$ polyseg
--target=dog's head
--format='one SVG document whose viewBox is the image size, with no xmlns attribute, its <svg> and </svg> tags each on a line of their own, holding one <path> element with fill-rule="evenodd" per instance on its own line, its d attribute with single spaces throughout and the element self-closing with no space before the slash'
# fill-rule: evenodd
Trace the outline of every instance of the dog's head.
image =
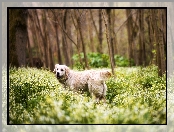
<svg viewBox="0 0 174 132">
<path fill-rule="evenodd" d="M 57 73 L 56 74 L 57 79 L 66 78 L 68 77 L 69 71 L 70 69 L 65 65 L 61 65 L 57 64 L 56 63 L 55 68 L 53 72 Z"/>
</svg>

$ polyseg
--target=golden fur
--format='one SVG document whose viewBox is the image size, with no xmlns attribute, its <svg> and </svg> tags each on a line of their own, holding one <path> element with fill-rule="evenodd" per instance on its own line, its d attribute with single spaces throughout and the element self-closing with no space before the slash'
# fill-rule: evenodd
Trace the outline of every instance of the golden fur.
<svg viewBox="0 0 174 132">
<path fill-rule="evenodd" d="M 56 64 L 55 67 L 54 71 L 56 74 L 56 76 L 60 83 L 62 84 L 67 88 L 76 92 L 80 92 L 89 91 L 90 94 L 95 96 L 97 101 L 99 101 L 102 99 L 106 100 L 105 99 L 107 88 L 105 82 L 111 75 L 111 73 L 107 70 L 94 70 L 76 71 L 72 70 L 68 67 L 66 65 L 62 65 Z"/>
</svg>

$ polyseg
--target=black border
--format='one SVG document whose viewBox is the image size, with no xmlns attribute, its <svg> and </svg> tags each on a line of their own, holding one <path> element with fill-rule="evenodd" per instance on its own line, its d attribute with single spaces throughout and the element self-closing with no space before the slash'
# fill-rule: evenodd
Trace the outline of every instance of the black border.
<svg viewBox="0 0 174 132">
<path fill-rule="evenodd" d="M 7 7 L 7 125 L 167 125 L 167 45 L 166 48 L 166 124 L 10 124 L 9 121 L 10 123 L 9 116 L 9 66 L 10 68 L 9 61 L 9 9 L 166 9 L 166 46 L 167 44 L 167 7 Z"/>
</svg>

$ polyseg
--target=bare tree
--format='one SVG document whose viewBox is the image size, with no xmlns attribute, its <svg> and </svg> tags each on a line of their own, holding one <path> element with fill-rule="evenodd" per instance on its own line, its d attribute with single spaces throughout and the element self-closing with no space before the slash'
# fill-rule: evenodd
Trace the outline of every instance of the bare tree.
<svg viewBox="0 0 174 132">
<path fill-rule="evenodd" d="M 62 42 L 63 46 L 62 44 L 63 47 L 63 51 L 65 52 L 63 52 L 65 60 L 65 64 L 69 66 L 70 66 L 70 60 L 68 54 L 68 49 L 69 47 L 67 41 L 66 35 L 62 35 Z M 63 28 L 67 33 L 67 25 L 66 24 L 67 20 L 67 16 L 68 10 L 65 9 L 62 13 L 62 24 Z M 62 30 L 62 34 L 65 34 L 63 32 Z"/>
<path fill-rule="evenodd" d="M 113 53 L 116 54 L 118 53 L 117 44 L 118 44 L 117 39 L 117 34 L 115 32 L 115 28 L 114 30 L 115 26 L 115 21 L 116 19 L 115 10 L 113 10 L 112 21 L 112 26 L 113 40 L 113 44 L 114 48 L 112 49 L 114 49 Z M 116 65 L 116 64 L 115 63 L 115 65 Z"/>
<path fill-rule="evenodd" d="M 61 64 L 62 64 L 62 60 L 61 53 L 60 45 L 59 34 L 60 34 L 58 25 L 57 20 L 60 19 L 60 15 L 59 15 L 58 11 L 54 10 L 51 10 L 51 11 L 53 15 L 53 21 L 55 22 L 52 22 L 54 25 L 55 32 L 56 36 L 55 35 L 56 39 L 56 43 L 57 47 L 56 45 L 57 49 L 57 53 L 56 51 L 57 55 L 57 62 Z"/>
<path fill-rule="evenodd" d="M 29 63 L 31 64 L 32 67 L 33 65 L 32 57 L 33 59 L 32 54 L 31 46 L 30 43 L 28 35 L 27 37 L 27 47 L 28 51 L 29 61 L 27 62 L 26 60 L 26 66 L 28 62 Z"/>
<path fill-rule="evenodd" d="M 89 10 L 90 12 L 91 19 L 93 23 L 94 28 L 97 36 L 98 42 L 99 40 L 99 45 L 97 47 L 97 52 L 102 53 L 102 25 L 101 14 L 101 10 L 99 10 L 99 31 L 97 30 L 97 26 L 94 19 L 93 15 L 92 10 Z"/>
<path fill-rule="evenodd" d="M 131 67 L 131 60 L 133 57 L 132 49 L 133 41 L 133 37 L 132 33 L 133 27 L 133 23 L 132 25 L 133 21 L 132 16 L 129 17 L 130 13 L 131 13 L 131 9 L 127 9 L 126 12 L 127 18 L 128 18 L 127 22 L 127 26 L 128 38 L 128 45 L 129 59 L 129 64 Z"/>
<path fill-rule="evenodd" d="M 67 23 L 67 32 L 71 39 L 73 37 L 72 32 L 73 28 L 71 27 L 73 26 L 71 16 L 71 12 L 70 14 L 71 10 L 68 10 L 67 20 L 66 25 Z M 73 48 L 73 44 L 71 40 L 70 39 L 69 40 L 67 36 L 68 50 L 69 65 L 72 67 L 73 65 L 73 60 L 70 58 L 72 57 L 74 52 Z"/>
<path fill-rule="evenodd" d="M 110 40 L 111 40 L 109 35 L 110 29 L 109 31 L 108 23 L 105 17 L 106 16 L 104 10 L 102 10 L 102 14 L 105 25 L 106 31 L 106 37 L 108 45 L 109 56 L 111 65 L 112 73 L 115 77 L 114 68 L 114 64 L 113 60 L 115 60 L 111 57 L 113 57 L 112 54 L 112 52 L 110 44 Z"/>
<path fill-rule="evenodd" d="M 71 18 L 72 18 L 72 21 L 77 33 L 77 43 L 73 42 L 75 45 L 77 49 L 78 55 L 79 56 L 79 61 L 80 61 L 80 63 L 82 65 L 83 69 L 85 69 L 85 66 L 83 65 L 83 63 L 82 63 L 82 59 L 80 54 L 80 47 L 82 46 L 80 45 L 80 39 L 79 39 L 79 31 L 77 26 L 79 25 L 75 23 L 75 19 L 76 17 L 75 17 L 75 11 L 73 11 L 72 9 L 70 13 L 71 13 Z M 72 12 L 74 12 L 72 13 Z M 73 14 L 74 13 L 74 15 Z M 75 17 L 75 18 L 74 17 Z"/>
<path fill-rule="evenodd" d="M 99 9 L 99 32 L 98 36 L 99 40 L 99 46 L 98 47 L 99 51 L 98 49 L 99 53 L 104 53 L 102 52 L 103 46 L 102 47 L 103 36 L 102 38 L 103 35 L 102 26 L 103 28 L 102 23 L 102 11 L 103 10 Z"/>
<path fill-rule="evenodd" d="M 160 10 L 159 8 L 158 13 L 159 21 L 158 34 L 159 48 L 160 55 L 159 53 L 160 57 L 160 64 L 161 62 L 160 66 L 161 64 L 160 75 L 161 76 L 165 73 L 166 69 L 166 62 L 165 51 L 164 47 L 165 43 L 165 39 L 164 35 L 165 37 L 164 33 L 166 33 L 165 29 L 163 25 L 164 25 L 163 22 L 166 23 L 166 21 L 163 21 L 162 17 L 163 19 L 163 10 Z"/>
<path fill-rule="evenodd" d="M 111 62 L 113 63 L 113 67 L 115 67 L 114 54 L 114 32 L 113 27 L 114 29 L 114 22 L 113 24 L 111 18 L 112 20 L 111 16 L 112 18 L 112 10 L 110 9 L 105 10 L 107 11 L 108 19 L 108 31 L 110 44 L 110 48 L 111 52 L 110 53 L 112 61 Z"/>
<path fill-rule="evenodd" d="M 163 22 L 165 21 L 162 21 L 162 10 L 152 10 L 152 17 L 154 32 L 155 42 L 156 58 L 156 65 L 157 65 L 159 69 L 158 71 L 158 75 L 161 76 L 165 73 L 166 65 L 166 59 L 164 55 L 165 55 L 164 43 L 165 38 L 163 34 L 165 34 L 163 33 L 167 31 L 163 31 L 166 29 L 164 28 L 163 27 L 164 23 Z"/>
<path fill-rule="evenodd" d="M 27 33 L 27 22 L 28 10 L 24 9 L 11 9 L 9 10 L 10 26 L 10 54 L 9 58 L 10 62 L 10 65 L 17 66 L 26 66 L 26 56 L 27 38 L 28 34 Z"/>
<path fill-rule="evenodd" d="M 78 27 L 77 25 L 79 31 L 82 44 L 82 47 L 84 56 L 85 64 L 85 68 L 89 69 L 87 58 L 86 49 L 84 39 L 82 33 L 82 27 L 81 29 L 82 24 L 81 26 L 82 22 L 80 19 L 81 18 L 79 14 L 79 16 L 77 16 L 77 11 L 73 11 L 75 12 L 75 16 L 77 23 Z M 79 12 L 79 11 L 78 10 L 78 12 Z"/>
<path fill-rule="evenodd" d="M 31 10 L 33 11 L 30 11 L 31 17 L 30 18 L 32 22 L 33 20 L 33 27 L 31 31 L 32 31 L 32 34 L 33 38 L 32 38 L 34 42 L 33 45 L 34 43 L 34 47 L 36 47 L 37 51 L 35 55 L 37 57 L 41 58 L 42 61 L 44 61 L 44 49 L 42 45 L 42 40 L 39 34 L 40 32 L 39 33 L 38 28 L 39 30 L 36 17 L 35 12 L 35 10 Z"/>
<path fill-rule="evenodd" d="M 146 66 L 146 60 L 145 47 L 144 32 L 144 10 L 142 9 L 139 9 L 138 12 L 139 17 L 138 15 L 139 21 L 139 52 L 140 50 L 139 55 L 139 59 L 140 65 Z"/>
<path fill-rule="evenodd" d="M 154 44 L 153 30 L 152 25 L 152 19 L 151 10 L 148 10 L 148 11 L 147 15 L 146 20 L 148 27 L 147 31 L 148 30 L 149 45 L 149 46 L 151 50 L 149 53 L 149 57 L 152 58 L 153 58 L 153 54 L 154 48 L 153 44 Z M 153 59 L 151 59 L 149 64 L 153 64 L 153 62 L 154 64 Z"/>
<path fill-rule="evenodd" d="M 90 17 L 88 15 L 88 29 L 89 33 L 90 45 L 89 45 L 92 52 L 95 52 L 95 48 L 94 45 L 95 47 L 94 43 L 93 34 L 94 36 L 93 32 L 92 28 L 93 30 L 92 26 L 92 22 Z"/>
<path fill-rule="evenodd" d="M 47 34 L 45 34 L 46 32 L 45 33 L 46 28 L 45 30 L 46 26 L 46 20 L 44 19 L 47 19 L 43 17 L 43 20 L 41 15 L 42 14 L 42 15 L 45 15 L 45 13 L 41 14 L 43 13 L 42 12 L 41 10 L 34 10 L 34 11 L 36 18 L 36 26 L 38 31 L 41 38 L 41 42 L 40 47 L 42 48 L 43 58 L 42 57 L 44 64 L 45 65 L 43 66 L 48 67 L 48 60 L 46 52 L 47 54 L 47 39 L 45 35 Z M 40 13 L 41 13 L 40 15 L 39 13 Z"/>
</svg>

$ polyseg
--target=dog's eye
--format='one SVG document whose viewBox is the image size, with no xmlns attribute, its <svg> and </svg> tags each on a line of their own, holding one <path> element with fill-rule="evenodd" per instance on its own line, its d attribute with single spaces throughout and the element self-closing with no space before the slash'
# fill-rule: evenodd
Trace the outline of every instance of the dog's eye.
<svg viewBox="0 0 174 132">
<path fill-rule="evenodd" d="M 58 68 L 57 69 L 58 71 Z"/>
<path fill-rule="evenodd" d="M 61 71 L 64 71 L 62 68 Z"/>
</svg>

